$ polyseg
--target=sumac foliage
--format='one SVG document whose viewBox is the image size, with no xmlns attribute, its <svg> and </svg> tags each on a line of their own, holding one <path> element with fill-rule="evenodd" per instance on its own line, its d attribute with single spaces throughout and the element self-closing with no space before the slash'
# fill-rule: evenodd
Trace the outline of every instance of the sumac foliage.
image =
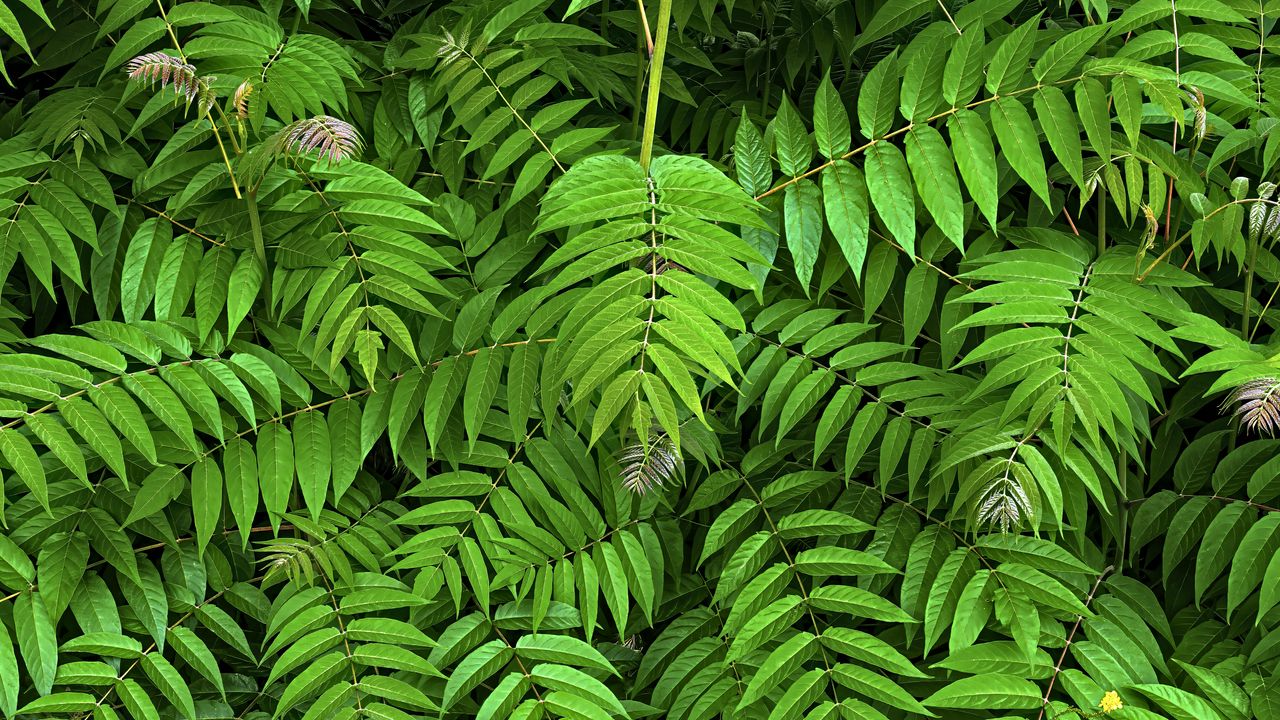
<svg viewBox="0 0 1280 720">
<path fill-rule="evenodd" d="M 1275 2 L 1234 0 L 922 0 L 214 0 L 2 0 L 0 61 L 0 714 L 7 718 L 173 719 L 523 718 L 729 720 L 1100 717 L 1236 720 L 1280 718 L 1280 350 L 1279 69 Z"/>
</svg>

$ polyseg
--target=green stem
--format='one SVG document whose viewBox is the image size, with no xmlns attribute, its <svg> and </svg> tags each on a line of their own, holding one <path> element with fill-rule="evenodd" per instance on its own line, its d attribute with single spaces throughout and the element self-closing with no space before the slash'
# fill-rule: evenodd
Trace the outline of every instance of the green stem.
<svg viewBox="0 0 1280 720">
<path fill-rule="evenodd" d="M 240 199 L 242 196 L 234 171 L 232 164 L 227 153 L 217 124 L 210 113 L 206 112 L 205 115 L 212 127 L 217 145 L 225 165 L 228 170 L 229 176 L 236 198 Z"/>
<path fill-rule="evenodd" d="M 657 22 L 657 33 L 653 55 L 651 59 L 651 67 L 640 160 L 643 171 L 648 174 L 652 153 L 656 121 L 656 115 L 661 93 L 661 81 L 671 15 L 671 0 L 660 0 Z"/>
<path fill-rule="evenodd" d="M 255 253 L 263 271 L 263 284 L 268 320 L 271 316 L 273 309 L 271 294 L 271 286 L 272 280 L 267 260 L 259 210 L 256 200 L 257 187 L 247 190 L 244 197 L 248 212 Z"/>
<path fill-rule="evenodd" d="M 229 117 L 226 115 L 221 106 L 215 103 L 213 106 L 218 112 L 220 118 L 228 133 L 228 139 L 231 144 L 233 152 L 238 156 L 242 155 L 243 151 L 236 139 L 235 129 L 232 125 Z M 210 120 L 214 125 L 216 130 L 218 126 L 210 116 Z"/>
<path fill-rule="evenodd" d="M 211 113 L 206 110 L 205 117 L 209 120 L 222 157 L 228 170 L 234 193 L 237 198 L 241 198 L 241 193 L 233 169 L 222 140 L 217 122 L 212 117 Z M 173 25 L 169 21 L 162 0 L 155 0 L 169 36 L 179 57 L 182 62 L 187 63 L 187 56 L 176 36 Z M 234 138 L 231 139 L 234 145 Z"/>
<path fill-rule="evenodd" d="M 1168 258 L 1175 249 L 1192 236 L 1194 228 L 1185 232 L 1162 252 L 1135 280 L 1140 283 L 1162 262 Z M 1207 220 L 1232 206 L 1243 204 L 1262 203 L 1272 206 L 1280 206 L 1280 201 L 1274 200 L 1267 200 L 1255 197 L 1229 201 L 1209 212 L 1202 219 Z"/>
<path fill-rule="evenodd" d="M 773 22 L 772 14 L 766 19 L 763 34 L 766 44 L 766 58 L 764 68 L 761 98 L 761 112 L 763 117 L 768 117 L 773 63 L 773 40 L 772 36 Z"/>
<path fill-rule="evenodd" d="M 1247 339 L 1251 344 L 1256 335 L 1265 316 L 1265 314 L 1270 308 L 1280 290 L 1280 283 L 1277 283 L 1267 301 L 1262 308 Z"/>
<path fill-rule="evenodd" d="M 637 34 L 637 62 L 632 121 L 632 140 L 638 139 L 640 134 L 644 92 L 647 67 L 647 51 L 645 38 Z"/>
<path fill-rule="evenodd" d="M 1242 337 L 1249 338 L 1250 305 L 1252 298 L 1252 290 L 1256 260 L 1261 237 L 1251 241 L 1248 252 L 1241 316 Z"/>
<path fill-rule="evenodd" d="M 1097 240 L 1099 257 L 1105 252 L 1106 246 L 1106 228 L 1107 208 L 1106 204 L 1107 194 L 1106 188 L 1104 184 L 1100 183 L 1098 197 L 1099 206 L 1098 213 L 1098 236 Z"/>
</svg>

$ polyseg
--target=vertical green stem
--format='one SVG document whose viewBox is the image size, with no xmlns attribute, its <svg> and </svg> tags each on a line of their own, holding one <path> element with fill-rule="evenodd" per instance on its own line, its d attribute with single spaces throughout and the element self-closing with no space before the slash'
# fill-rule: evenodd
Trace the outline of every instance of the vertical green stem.
<svg viewBox="0 0 1280 720">
<path fill-rule="evenodd" d="M 238 199 L 242 197 L 240 189 L 230 160 L 227 154 L 225 146 L 222 140 L 218 125 L 210 113 L 206 112 L 205 115 L 211 124 L 216 142 L 224 163 L 228 170 L 229 176 L 235 195 Z"/>
<path fill-rule="evenodd" d="M 607 37 L 608 27 L 609 0 L 604 0 L 601 7 L 600 16 L 600 27 L 598 32 L 602 38 Z"/>
<path fill-rule="evenodd" d="M 1261 238 L 1260 237 L 1250 242 L 1248 253 L 1241 316 L 1242 338 L 1249 338 L 1250 305 L 1252 300 L 1252 290 L 1257 253 Z"/>
<path fill-rule="evenodd" d="M 774 23 L 774 16 L 767 8 L 762 29 L 761 36 L 765 40 L 766 50 L 766 58 L 762 74 L 763 81 L 761 91 L 761 115 L 768 118 L 770 109 L 769 103 L 772 84 L 773 64 L 773 39 L 772 34 Z"/>
<path fill-rule="evenodd" d="M 218 125 L 209 112 L 205 110 L 205 115 L 211 125 L 221 155 L 228 170 L 234 193 L 238 199 L 242 197 L 235 174 L 221 137 Z M 169 21 L 162 0 L 156 0 L 157 6 L 175 50 L 183 63 L 187 63 L 187 56 L 176 36 L 173 25 Z"/>
<path fill-rule="evenodd" d="M 1098 201 L 1099 205 L 1098 212 L 1098 235 L 1097 240 L 1099 257 L 1105 252 L 1106 244 L 1107 193 L 1105 184 L 1099 182 Z"/>
<path fill-rule="evenodd" d="M 653 143 L 656 126 L 656 116 L 660 98 L 662 73 L 671 15 L 671 0 L 660 0 L 657 22 L 657 33 L 652 57 L 647 101 L 645 113 L 640 163 L 644 172 L 648 173 L 652 156 Z"/>
<path fill-rule="evenodd" d="M 272 279 L 266 255 L 260 215 L 256 199 L 257 187 L 247 188 L 244 198 L 247 208 L 255 254 L 263 270 L 263 289 L 268 320 L 273 313 L 273 306 L 271 296 L 271 287 Z"/>
<path fill-rule="evenodd" d="M 633 140 L 638 139 L 641 127 L 641 117 L 643 113 L 643 104 L 645 77 L 647 68 L 645 42 L 642 37 L 637 36 L 637 64 L 634 96 L 631 134 Z"/>
</svg>

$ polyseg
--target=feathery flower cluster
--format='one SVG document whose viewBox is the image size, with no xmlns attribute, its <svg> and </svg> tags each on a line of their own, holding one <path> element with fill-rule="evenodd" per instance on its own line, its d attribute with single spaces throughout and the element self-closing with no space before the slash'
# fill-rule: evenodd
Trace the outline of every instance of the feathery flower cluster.
<svg viewBox="0 0 1280 720">
<path fill-rule="evenodd" d="M 126 63 L 125 69 L 131 79 L 139 79 L 152 83 L 159 82 L 163 88 L 173 84 L 176 91 L 187 96 L 189 100 L 193 100 L 198 92 L 195 66 L 162 52 L 153 52 L 135 57 Z"/>
<path fill-rule="evenodd" d="M 242 119 L 248 118 L 248 101 L 249 97 L 253 92 L 255 87 L 250 80 L 246 79 L 236 89 L 233 96 L 233 103 L 237 116 Z"/>
<path fill-rule="evenodd" d="M 1273 435 L 1280 426 L 1280 378 L 1266 377 L 1248 382 L 1234 390 L 1223 403 L 1223 409 L 1230 405 L 1236 405 L 1233 414 L 1247 430 L 1255 433 Z"/>
<path fill-rule="evenodd" d="M 321 115 L 296 121 L 283 128 L 273 139 L 272 153 L 301 154 L 317 150 L 320 157 L 334 163 L 353 158 L 363 149 L 363 142 L 357 130 L 350 123 L 328 115 Z"/>
<path fill-rule="evenodd" d="M 619 459 L 622 464 L 621 478 L 623 487 L 642 496 L 656 486 L 662 486 L 664 482 L 675 476 L 681 467 L 680 459 L 670 438 L 665 435 L 659 435 L 647 444 L 637 443 L 624 448 Z"/>
<path fill-rule="evenodd" d="M 207 112 L 214 102 L 215 96 L 211 85 L 213 77 L 197 77 L 195 66 L 180 59 L 163 52 L 152 52 L 135 57 L 127 62 L 125 68 L 130 79 L 141 80 L 152 86 L 158 82 L 162 88 L 172 86 L 176 93 L 185 97 L 188 104 L 198 101 L 201 112 Z"/>
<path fill-rule="evenodd" d="M 979 503 L 978 516 L 979 525 L 990 523 L 999 527 L 1001 532 L 1005 533 L 1018 526 L 1022 517 L 1032 515 L 1032 507 L 1030 499 L 1021 484 L 1012 478 L 1004 477 L 993 482 L 984 489 L 982 497 Z"/>
</svg>

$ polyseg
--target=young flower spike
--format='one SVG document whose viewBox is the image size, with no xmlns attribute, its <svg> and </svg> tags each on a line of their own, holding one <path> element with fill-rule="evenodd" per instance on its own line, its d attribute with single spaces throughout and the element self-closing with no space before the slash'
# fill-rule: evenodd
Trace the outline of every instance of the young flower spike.
<svg viewBox="0 0 1280 720">
<path fill-rule="evenodd" d="M 252 95 L 255 87 L 251 81 L 246 78 L 237 88 L 233 96 L 233 103 L 237 117 L 243 120 L 248 118 L 248 104 L 250 95 Z"/>
<path fill-rule="evenodd" d="M 1235 389 L 1223 403 L 1223 408 L 1235 404 L 1233 414 L 1241 423 L 1244 428 L 1255 433 L 1273 435 L 1280 426 L 1280 378 L 1266 377 L 1250 381 Z"/>
<path fill-rule="evenodd" d="M 185 96 L 188 102 L 194 101 L 200 94 L 202 89 L 197 77 L 194 65 L 162 52 L 153 52 L 138 56 L 128 61 L 125 67 L 130 79 L 141 80 L 152 85 L 159 81 L 161 87 L 173 86 L 176 92 Z"/>
<path fill-rule="evenodd" d="M 656 486 L 660 486 L 679 472 L 681 465 L 681 460 L 671 440 L 666 435 L 659 435 L 647 444 L 636 443 L 626 447 L 619 458 L 622 464 L 621 479 L 623 487 L 637 494 L 643 495 Z"/>
<path fill-rule="evenodd" d="M 350 123 L 328 115 L 323 115 L 296 121 L 281 130 L 274 138 L 273 153 L 280 153 L 296 155 L 318 150 L 319 157 L 334 163 L 353 158 L 358 155 L 363 147 L 363 142 L 357 130 Z"/>
</svg>

